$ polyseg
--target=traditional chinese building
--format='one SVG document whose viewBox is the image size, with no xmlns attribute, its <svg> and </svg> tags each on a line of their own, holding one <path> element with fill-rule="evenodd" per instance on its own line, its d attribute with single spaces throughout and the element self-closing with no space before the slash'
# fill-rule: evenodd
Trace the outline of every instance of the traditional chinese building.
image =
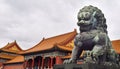
<svg viewBox="0 0 120 69">
<path fill-rule="evenodd" d="M 27 69 L 23 67 L 25 67 L 24 64 L 25 60 L 24 62 L 24 56 L 20 56 L 22 55 L 18 56 L 17 56 L 13 59 L 9 61 L 4 63 L 3 68 L 4 69 Z"/>
<path fill-rule="evenodd" d="M 20 54 L 11 60 L 4 63 L 4 69 L 46 69 L 46 68 L 50 69 L 52 68 L 54 64 L 62 64 L 64 59 L 70 58 L 70 55 L 74 45 L 74 42 L 73 41 L 77 33 L 75 29 L 74 31 L 60 35 L 48 38 L 43 38 L 38 44 L 27 50 L 22 51 L 24 50 L 22 50 L 16 53 L 18 54 Z M 112 41 L 112 43 L 113 47 L 118 54 L 120 54 L 120 40 L 116 40 Z M 18 47 L 20 46 L 15 46 Z"/>
<path fill-rule="evenodd" d="M 19 47 L 19 46 L 15 40 L 14 42 L 10 43 L 9 43 L 2 48 L 0 48 L 0 64 L 2 67 L 3 63 L 4 63 L 15 58 L 15 57 L 20 55 L 18 53 L 21 51 L 23 50 Z"/>
<path fill-rule="evenodd" d="M 23 52 L 21 52 L 22 56 L 23 54 L 25 58 L 25 68 L 31 68 L 29 69 L 36 68 L 34 69 L 39 68 L 52 68 L 54 64 L 62 64 L 63 61 L 61 57 L 65 56 L 71 53 L 71 51 L 73 47 L 73 40 L 76 34 L 77 34 L 76 30 L 72 31 L 74 32 L 71 32 L 64 34 L 56 36 L 49 38 L 43 38 L 42 41 L 33 47 Z"/>
</svg>

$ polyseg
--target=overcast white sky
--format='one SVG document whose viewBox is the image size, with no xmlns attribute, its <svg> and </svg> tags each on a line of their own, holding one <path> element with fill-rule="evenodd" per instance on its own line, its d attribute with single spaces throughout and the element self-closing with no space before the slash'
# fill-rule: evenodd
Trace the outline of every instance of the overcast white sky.
<svg viewBox="0 0 120 69">
<path fill-rule="evenodd" d="M 73 31 L 75 27 L 78 31 L 78 26 L 76 25 L 77 21 L 77 14 L 80 9 L 84 6 L 92 5 L 97 7 L 102 10 L 107 20 L 108 30 L 108 34 L 111 40 L 115 40 L 120 39 L 120 0 L 0 0 L 0 47 L 6 46 L 5 45 L 9 42 L 13 42 L 15 39 L 22 49 L 27 49 L 32 47 L 41 41 L 44 36 L 46 38 Z"/>
</svg>

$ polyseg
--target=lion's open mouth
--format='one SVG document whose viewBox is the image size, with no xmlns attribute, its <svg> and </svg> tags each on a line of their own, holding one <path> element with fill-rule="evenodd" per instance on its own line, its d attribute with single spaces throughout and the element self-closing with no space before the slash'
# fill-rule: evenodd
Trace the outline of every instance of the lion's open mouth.
<svg viewBox="0 0 120 69">
<path fill-rule="evenodd" d="M 88 26 L 93 24 L 89 21 L 87 21 L 81 22 L 81 21 L 77 23 L 79 26 Z"/>
<path fill-rule="evenodd" d="M 90 23 L 80 23 L 80 26 L 86 27 L 91 26 L 93 25 Z"/>
<path fill-rule="evenodd" d="M 82 31 L 86 31 L 90 30 L 92 25 L 91 24 L 89 25 L 84 25 L 80 26 L 80 30 Z"/>
</svg>

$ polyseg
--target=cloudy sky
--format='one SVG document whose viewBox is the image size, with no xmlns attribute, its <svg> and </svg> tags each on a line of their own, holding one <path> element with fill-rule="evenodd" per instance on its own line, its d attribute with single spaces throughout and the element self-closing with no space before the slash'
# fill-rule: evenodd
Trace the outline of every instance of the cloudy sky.
<svg viewBox="0 0 120 69">
<path fill-rule="evenodd" d="M 97 7 L 103 11 L 107 20 L 108 30 L 108 34 L 111 40 L 113 40 L 120 39 L 120 0 L 81 0 L 0 0 L 0 47 L 6 46 L 5 45 L 9 42 L 13 42 L 15 39 L 22 49 L 27 49 L 32 47 L 41 41 L 43 37 L 47 38 L 61 34 L 73 31 L 75 27 L 78 31 L 78 26 L 76 25 L 77 21 L 77 14 L 79 10 L 80 9 L 84 6 L 92 5 Z"/>
</svg>

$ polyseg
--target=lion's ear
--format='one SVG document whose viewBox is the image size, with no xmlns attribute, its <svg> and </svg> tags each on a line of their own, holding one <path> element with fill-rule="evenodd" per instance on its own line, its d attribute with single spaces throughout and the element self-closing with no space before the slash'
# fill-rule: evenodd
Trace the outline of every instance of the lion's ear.
<svg viewBox="0 0 120 69">
<path fill-rule="evenodd" d="M 92 15 L 95 17 L 96 13 L 96 11 L 94 11 Z"/>
</svg>

